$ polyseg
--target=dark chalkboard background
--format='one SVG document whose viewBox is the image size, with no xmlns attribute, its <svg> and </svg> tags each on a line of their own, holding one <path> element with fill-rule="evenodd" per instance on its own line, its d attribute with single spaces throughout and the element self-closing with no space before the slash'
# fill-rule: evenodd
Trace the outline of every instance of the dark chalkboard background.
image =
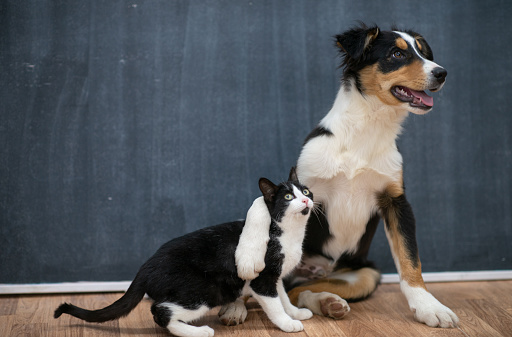
<svg viewBox="0 0 512 337">
<path fill-rule="evenodd" d="M 511 1 L 503 1 L 219 1 L 108 1 L 4 1 L 0 6 L 0 227 L 0 283 L 131 280 L 141 263 L 165 241 L 198 228 L 244 217 L 253 199 L 258 196 L 257 181 L 260 176 L 282 181 L 297 158 L 304 138 L 330 108 L 339 87 L 340 73 L 332 36 L 362 20 L 389 29 L 392 24 L 422 32 L 433 49 L 436 61 L 448 69 L 448 81 L 443 91 L 435 95 L 435 109 L 426 116 L 410 116 L 399 142 L 405 161 L 405 183 L 417 218 L 419 245 L 424 271 L 443 271 L 512 269 L 512 114 L 511 107 L 512 61 Z M 385 273 L 395 271 L 381 225 L 370 254 Z"/>
</svg>

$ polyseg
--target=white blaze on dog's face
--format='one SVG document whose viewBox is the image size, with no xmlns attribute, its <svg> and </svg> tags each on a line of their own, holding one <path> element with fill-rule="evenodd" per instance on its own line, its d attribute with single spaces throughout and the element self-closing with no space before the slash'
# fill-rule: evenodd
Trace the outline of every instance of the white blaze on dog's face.
<svg viewBox="0 0 512 337">
<path fill-rule="evenodd" d="M 433 92 L 440 90 L 444 84 L 447 73 L 445 69 L 433 62 L 433 54 L 425 39 L 419 34 L 409 31 L 405 32 L 395 31 L 380 32 L 377 28 L 354 30 L 351 36 L 337 36 L 338 44 L 346 54 L 344 63 L 346 76 L 355 78 L 355 82 L 358 89 L 363 95 L 374 95 L 383 103 L 389 106 L 419 114 L 423 114 L 431 110 L 433 106 L 433 98 L 427 94 L 426 90 Z M 342 47 L 353 43 L 360 39 L 359 45 L 363 49 L 358 51 Z"/>
</svg>

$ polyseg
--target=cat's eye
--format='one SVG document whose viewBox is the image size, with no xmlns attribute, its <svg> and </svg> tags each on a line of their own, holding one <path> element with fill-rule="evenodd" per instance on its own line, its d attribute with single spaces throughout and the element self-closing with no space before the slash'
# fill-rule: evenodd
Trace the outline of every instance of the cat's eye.
<svg viewBox="0 0 512 337">
<path fill-rule="evenodd" d="M 308 189 L 304 189 L 303 192 L 304 195 L 307 196 L 311 193 L 310 192 Z"/>
<path fill-rule="evenodd" d="M 287 200 L 292 200 L 293 199 L 293 195 L 291 194 L 286 194 L 284 198 Z"/>
</svg>

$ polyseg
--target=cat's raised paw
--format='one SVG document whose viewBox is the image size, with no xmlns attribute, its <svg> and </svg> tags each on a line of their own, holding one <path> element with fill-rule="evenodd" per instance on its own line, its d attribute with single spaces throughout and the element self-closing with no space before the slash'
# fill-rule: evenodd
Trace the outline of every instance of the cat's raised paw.
<svg viewBox="0 0 512 337">
<path fill-rule="evenodd" d="M 234 302 L 223 306 L 220 310 L 218 314 L 220 320 L 224 325 L 229 326 L 234 326 L 240 324 L 244 322 L 247 316 L 247 310 L 243 299 L 239 298 Z"/>
</svg>

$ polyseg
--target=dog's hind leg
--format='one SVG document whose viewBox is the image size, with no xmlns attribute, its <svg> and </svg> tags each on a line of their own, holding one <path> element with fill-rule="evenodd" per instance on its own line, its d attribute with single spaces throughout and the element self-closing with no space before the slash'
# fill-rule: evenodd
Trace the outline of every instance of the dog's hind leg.
<svg viewBox="0 0 512 337">
<path fill-rule="evenodd" d="M 377 270 L 368 267 L 352 271 L 342 270 L 331 274 L 326 278 L 315 280 L 294 288 L 288 292 L 291 302 L 299 307 L 306 307 L 316 314 L 338 319 L 342 318 L 351 310 L 345 298 L 354 300 L 368 297 L 376 288 L 380 280 L 380 274 Z"/>
<path fill-rule="evenodd" d="M 375 291 L 380 281 L 380 272 L 374 267 L 373 263 L 367 260 L 370 245 L 374 235 L 380 219 L 376 213 L 368 221 L 364 235 L 360 239 L 357 251 L 351 254 L 345 254 L 337 260 L 334 267 L 336 271 L 332 272 L 333 267 L 321 262 L 322 258 L 318 256 L 304 258 L 305 269 L 310 270 L 315 266 L 324 266 L 327 272 L 323 277 L 300 284 L 294 283 L 294 279 L 300 281 L 300 277 L 315 278 L 315 276 L 306 276 L 302 270 L 295 270 L 295 279 L 293 275 L 289 280 L 289 295 L 292 303 L 301 307 L 306 307 L 316 314 L 338 319 L 343 318 L 350 310 L 347 302 L 355 302 L 368 297 Z M 327 226 L 327 222 L 321 215 L 316 218 L 321 224 L 314 229 L 317 233 Z M 314 242 L 308 246 L 316 246 Z"/>
</svg>

